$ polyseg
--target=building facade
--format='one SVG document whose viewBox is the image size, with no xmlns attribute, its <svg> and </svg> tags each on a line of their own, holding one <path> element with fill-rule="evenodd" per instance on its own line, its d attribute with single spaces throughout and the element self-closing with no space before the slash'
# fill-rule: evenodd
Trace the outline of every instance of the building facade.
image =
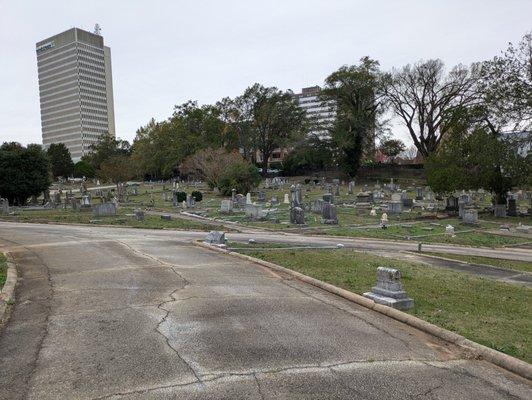
<svg viewBox="0 0 532 400">
<path fill-rule="evenodd" d="M 321 89 L 319 86 L 313 86 L 311 87 L 303 88 L 301 93 L 295 94 L 299 105 L 306 113 L 307 118 L 311 124 L 310 134 L 316 135 L 323 139 L 330 137 L 329 129 L 335 121 L 336 115 L 336 106 L 334 101 L 323 101 L 318 97 Z"/>
<path fill-rule="evenodd" d="M 104 41 L 101 35 L 76 28 L 72 28 L 64 32 L 41 41 L 36 44 L 40 100 L 42 135 L 43 144 L 45 148 L 54 143 L 64 143 L 69 150 L 74 161 L 78 161 L 82 156 L 88 153 L 91 145 L 97 143 L 102 135 L 108 134 L 115 136 L 113 92 L 110 48 L 104 45 Z"/>
</svg>

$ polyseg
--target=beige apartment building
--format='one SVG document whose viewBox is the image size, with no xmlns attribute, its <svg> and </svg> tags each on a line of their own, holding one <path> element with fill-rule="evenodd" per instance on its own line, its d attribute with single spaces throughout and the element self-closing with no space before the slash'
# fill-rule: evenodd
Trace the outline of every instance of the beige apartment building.
<svg viewBox="0 0 532 400">
<path fill-rule="evenodd" d="M 111 60 L 111 49 L 104 45 L 104 40 L 97 26 L 94 34 L 77 28 L 73 28 L 38 42 L 36 46 L 40 100 L 42 135 L 43 144 L 45 148 L 54 143 L 64 143 L 69 150 L 74 161 L 78 161 L 82 156 L 88 153 L 91 144 L 97 143 L 102 135 L 109 134 L 115 137 L 115 128 Z"/>
</svg>

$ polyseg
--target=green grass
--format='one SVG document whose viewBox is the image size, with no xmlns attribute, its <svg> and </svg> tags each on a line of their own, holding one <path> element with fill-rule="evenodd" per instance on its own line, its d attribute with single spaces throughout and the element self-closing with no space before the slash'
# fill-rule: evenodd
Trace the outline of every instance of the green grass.
<svg viewBox="0 0 532 400">
<path fill-rule="evenodd" d="M 69 210 L 63 210 L 59 209 L 51 210 L 23 211 L 16 215 L 3 216 L 2 219 L 7 221 L 22 222 L 34 222 L 41 223 L 54 222 L 65 223 L 88 224 L 101 224 L 123 226 L 138 228 L 155 229 L 206 230 L 207 231 L 215 229 L 224 230 L 222 226 L 208 226 L 199 222 L 175 218 L 169 221 L 160 219 L 161 216 L 145 215 L 145 221 L 138 221 L 132 216 L 125 215 L 132 213 L 131 209 L 120 208 L 118 216 L 94 218 L 90 212 L 76 212 Z"/>
<path fill-rule="evenodd" d="M 508 260 L 477 256 L 462 255 L 443 253 L 427 252 L 422 253 L 426 254 L 438 256 L 456 260 L 468 262 L 468 263 L 481 264 L 489 265 L 501 268 L 523 271 L 528 272 L 532 272 L 532 262 L 520 261 Z"/>
<path fill-rule="evenodd" d="M 376 267 L 381 266 L 390 266 L 401 270 L 406 291 L 415 301 L 415 307 L 408 312 L 422 319 L 455 332 L 477 342 L 532 363 L 532 325 L 530 321 L 530 312 L 532 304 L 531 289 L 480 278 L 464 273 L 443 270 L 353 251 L 349 249 L 329 250 L 276 250 L 262 251 L 249 249 L 245 253 L 280 265 L 349 290 L 358 293 L 369 291 L 376 281 Z"/>
<path fill-rule="evenodd" d="M 2 288 L 4 284 L 6 279 L 7 269 L 7 262 L 6 258 L 4 254 L 0 253 L 0 289 Z"/>
</svg>

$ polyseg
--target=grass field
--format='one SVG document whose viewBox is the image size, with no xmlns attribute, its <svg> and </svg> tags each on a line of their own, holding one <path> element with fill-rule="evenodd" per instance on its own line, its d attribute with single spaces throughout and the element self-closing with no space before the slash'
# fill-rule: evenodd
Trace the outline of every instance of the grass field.
<svg viewBox="0 0 532 400">
<path fill-rule="evenodd" d="M 208 226 L 199 222 L 175 218 L 169 221 L 163 220 L 159 216 L 145 215 L 144 221 L 137 221 L 131 214 L 133 210 L 121 208 L 117 216 L 94 218 L 90 212 L 84 213 L 58 209 L 53 210 L 23 211 L 16 215 L 5 215 L 1 218 L 6 221 L 29 222 L 45 223 L 50 222 L 85 224 L 101 224 L 123 226 L 138 228 L 161 229 L 198 230 L 203 230 L 207 231 L 215 229 L 223 230 L 223 226 Z"/>
<path fill-rule="evenodd" d="M 401 270 L 406 291 L 416 302 L 410 313 L 427 321 L 460 334 L 474 341 L 532 363 L 532 325 L 530 321 L 532 302 L 532 289 L 483 279 L 464 273 L 443 270 L 353 251 L 349 249 L 327 250 L 295 250 L 285 249 L 262 251 L 252 249 L 264 244 L 246 245 L 239 244 L 234 246 L 250 248 L 241 252 L 272 262 L 360 294 L 370 290 L 376 280 L 376 267 L 381 266 L 390 266 Z"/>
<path fill-rule="evenodd" d="M 2 288 L 4 284 L 6 279 L 7 269 L 7 263 L 6 258 L 1 252 L 0 255 L 0 289 Z"/>
<path fill-rule="evenodd" d="M 477 264 L 482 264 L 489 265 L 501 268 L 509 269 L 528 272 L 532 272 L 532 261 L 528 262 L 524 261 L 518 261 L 499 259 L 486 257 L 476 256 L 462 255 L 442 253 L 424 252 L 423 254 L 433 255 L 470 263 Z"/>
</svg>

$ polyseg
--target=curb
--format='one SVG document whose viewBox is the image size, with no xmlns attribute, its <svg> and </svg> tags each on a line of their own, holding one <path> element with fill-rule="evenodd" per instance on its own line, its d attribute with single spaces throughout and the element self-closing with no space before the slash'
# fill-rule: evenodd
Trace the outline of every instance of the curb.
<svg viewBox="0 0 532 400">
<path fill-rule="evenodd" d="M 292 276 L 302 281 L 344 298 L 357 304 L 380 313 L 453 344 L 463 349 L 477 358 L 481 358 L 498 366 L 514 373 L 526 379 L 532 380 L 532 365 L 513 357 L 482 345 L 472 341 L 458 334 L 425 321 L 406 313 L 384 305 L 377 304 L 372 300 L 344 289 L 335 286 L 278 265 L 246 255 L 234 252 L 198 241 L 192 242 L 198 246 L 206 249 L 226 254 L 252 262 Z"/>
<path fill-rule="evenodd" d="M 0 324 L 4 323 L 7 319 L 7 312 L 11 303 L 15 300 L 14 291 L 17 281 L 17 272 L 15 263 L 12 257 L 9 253 L 5 253 L 7 260 L 7 273 L 6 280 L 2 289 L 0 292 Z"/>
</svg>

